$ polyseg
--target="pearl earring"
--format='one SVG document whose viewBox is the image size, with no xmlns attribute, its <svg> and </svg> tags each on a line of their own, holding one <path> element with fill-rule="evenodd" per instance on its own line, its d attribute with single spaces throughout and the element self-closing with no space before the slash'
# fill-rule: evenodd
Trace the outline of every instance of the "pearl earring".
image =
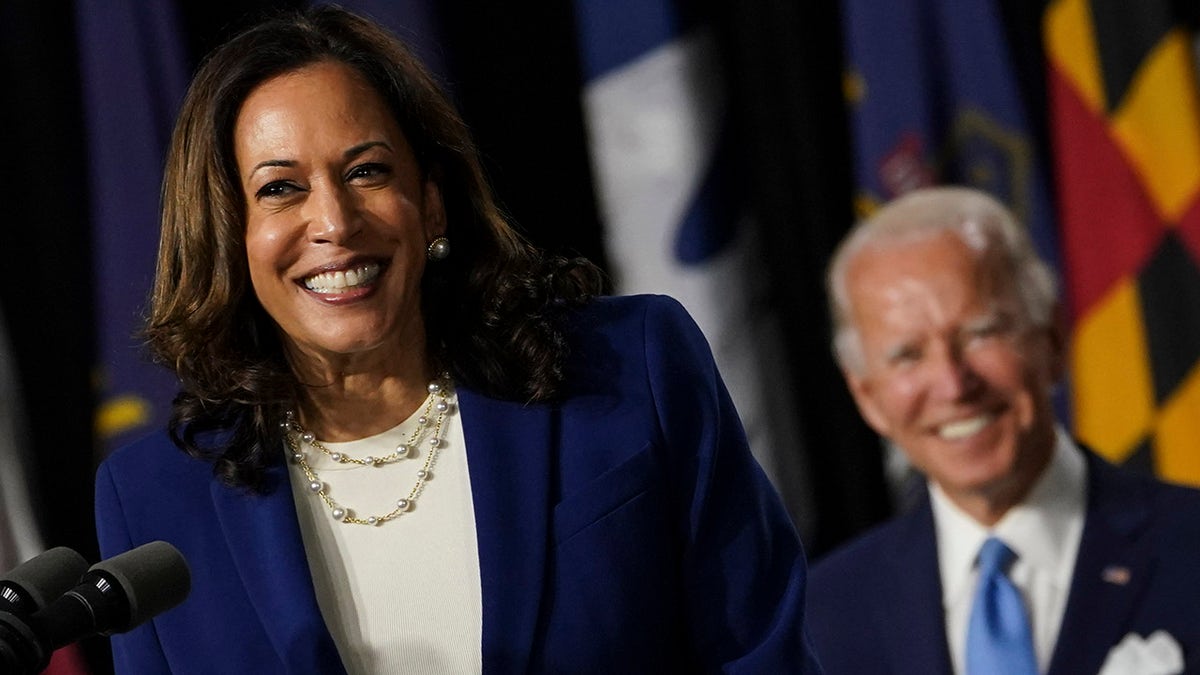
<svg viewBox="0 0 1200 675">
<path fill-rule="evenodd" d="M 446 259 L 450 253 L 450 244 L 448 239 L 444 236 L 438 236 L 428 244 L 427 251 L 427 258 L 431 261 L 437 262 Z"/>
</svg>

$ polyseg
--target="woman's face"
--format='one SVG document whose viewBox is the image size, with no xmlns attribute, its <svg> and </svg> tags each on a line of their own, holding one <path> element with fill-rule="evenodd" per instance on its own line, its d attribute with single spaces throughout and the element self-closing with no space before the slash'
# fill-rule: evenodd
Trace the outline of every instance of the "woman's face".
<svg viewBox="0 0 1200 675">
<path fill-rule="evenodd" d="M 444 211 L 437 185 L 423 179 L 409 144 L 381 97 L 354 69 L 337 62 L 320 62 L 270 79 L 253 89 L 239 111 L 234 132 L 234 149 L 245 202 L 246 246 L 251 282 L 258 300 L 280 328 L 292 358 L 328 363 L 371 354 L 385 359 L 398 351 L 424 350 L 425 333 L 421 314 L 420 281 L 425 267 L 427 243 L 445 231 Z"/>
</svg>

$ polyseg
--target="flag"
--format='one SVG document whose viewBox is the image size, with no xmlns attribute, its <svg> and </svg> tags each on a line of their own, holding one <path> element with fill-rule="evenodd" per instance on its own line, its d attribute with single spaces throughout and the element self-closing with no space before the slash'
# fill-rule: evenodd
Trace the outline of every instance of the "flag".
<svg viewBox="0 0 1200 675">
<path fill-rule="evenodd" d="M 1029 229 L 1040 257 L 1054 265 L 1057 260 L 1057 245 L 1045 163 L 1031 129 L 1031 120 L 997 0 L 842 0 L 846 61 L 845 90 L 850 110 L 858 214 L 864 217 L 880 204 L 915 188 L 945 183 L 971 186 L 988 192 L 1006 204 Z"/>
<path fill-rule="evenodd" d="M 1045 11 L 1043 28 L 1066 287 L 1072 322 L 1070 365 L 1075 435 L 1109 459 L 1153 470 L 1165 479 L 1200 484 L 1200 132 L 1200 112 L 1191 34 L 1178 23 L 1169 0 L 1120 3 L 1097 0 L 1054 0 Z"/>
<path fill-rule="evenodd" d="M 152 284 L 159 231 L 159 200 L 166 150 L 190 69 L 173 1 L 147 3 L 136 0 L 80 0 L 75 4 L 88 159 L 98 351 L 96 371 L 99 399 L 94 426 L 100 446 L 108 451 L 152 430 L 164 427 L 178 384 L 165 369 L 152 365 L 137 339 Z"/>
<path fill-rule="evenodd" d="M 441 33 L 439 25 L 439 15 L 433 0 L 315 0 L 312 5 L 334 4 L 348 10 L 372 19 L 392 31 L 410 48 L 430 71 L 439 77 L 444 77 L 446 73 L 445 53 L 441 46 Z"/>
<path fill-rule="evenodd" d="M 727 98 L 714 33 L 701 21 L 689 21 L 670 0 L 577 0 L 574 4 L 584 82 L 583 105 L 589 148 L 610 271 L 617 290 L 624 293 L 665 293 L 681 301 L 705 334 L 746 429 L 752 451 L 781 495 L 801 532 L 811 530 L 813 519 L 790 391 L 783 378 L 773 377 L 784 357 L 780 329 L 765 297 L 767 291 L 753 228 L 746 225 L 736 183 L 727 117 Z"/>
</svg>

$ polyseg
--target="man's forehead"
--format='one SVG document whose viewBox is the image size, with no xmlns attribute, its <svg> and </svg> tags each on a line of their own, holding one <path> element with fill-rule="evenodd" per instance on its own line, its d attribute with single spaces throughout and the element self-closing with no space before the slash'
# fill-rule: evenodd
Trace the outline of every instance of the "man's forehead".
<svg viewBox="0 0 1200 675">
<path fill-rule="evenodd" d="M 852 292 L 875 286 L 895 285 L 906 281 L 920 283 L 951 281 L 977 289 L 981 293 L 999 296 L 1011 295 L 1013 291 L 1014 278 L 1007 260 L 1000 249 L 994 246 L 977 247 L 965 241 L 958 231 L 946 230 L 914 237 L 888 238 L 873 242 L 861 248 L 849 262 L 846 275 Z"/>
<path fill-rule="evenodd" d="M 1021 305 L 1015 281 L 1002 267 L 968 254 L 955 258 L 924 259 L 916 250 L 890 249 L 863 257 L 850 270 L 848 290 L 851 297 L 852 319 L 860 328 L 870 324 L 920 325 L 927 324 L 933 327 L 945 324 L 979 321 L 1020 312 Z"/>
</svg>

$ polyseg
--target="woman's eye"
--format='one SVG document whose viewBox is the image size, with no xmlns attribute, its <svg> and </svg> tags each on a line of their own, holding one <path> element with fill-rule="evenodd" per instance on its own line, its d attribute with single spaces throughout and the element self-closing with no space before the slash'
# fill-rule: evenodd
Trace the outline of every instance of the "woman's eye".
<svg viewBox="0 0 1200 675">
<path fill-rule="evenodd" d="M 297 186 L 288 181 L 279 180 L 281 181 L 273 181 L 262 186 L 255 194 L 257 199 L 268 199 L 285 197 L 299 190 Z"/>
<path fill-rule="evenodd" d="M 347 175 L 347 181 L 364 181 L 381 180 L 391 174 L 391 170 L 388 165 L 380 163 L 366 163 L 353 167 Z"/>
</svg>

